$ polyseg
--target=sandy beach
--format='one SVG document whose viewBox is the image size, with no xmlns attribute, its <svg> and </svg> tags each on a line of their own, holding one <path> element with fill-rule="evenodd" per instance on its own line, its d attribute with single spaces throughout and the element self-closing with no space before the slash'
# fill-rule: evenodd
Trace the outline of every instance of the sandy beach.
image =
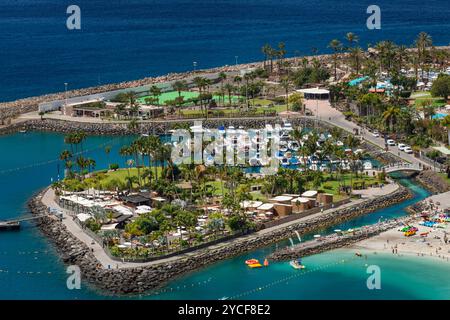
<svg viewBox="0 0 450 320">
<path fill-rule="evenodd" d="M 420 225 L 420 223 L 423 219 L 419 217 L 415 217 L 408 220 L 408 225 L 419 229 L 415 235 L 408 237 L 403 234 L 405 233 L 399 230 L 402 228 L 397 228 L 384 232 L 379 235 L 355 244 L 349 248 L 362 251 L 365 250 L 378 253 L 388 253 L 398 255 L 411 255 L 419 257 L 430 257 L 450 262 L 450 238 L 449 240 L 450 225 L 447 223 L 444 228 L 433 227 L 433 228 Z"/>
</svg>

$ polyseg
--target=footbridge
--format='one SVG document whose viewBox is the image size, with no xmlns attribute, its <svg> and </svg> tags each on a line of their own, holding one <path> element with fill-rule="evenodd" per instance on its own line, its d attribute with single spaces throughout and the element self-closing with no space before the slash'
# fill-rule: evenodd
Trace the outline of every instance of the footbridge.
<svg viewBox="0 0 450 320">
<path fill-rule="evenodd" d="M 420 163 L 416 163 L 412 164 L 410 163 L 405 162 L 401 163 L 393 164 L 385 166 L 381 168 L 384 172 L 389 173 L 399 172 L 403 171 L 412 172 L 419 172 L 423 171 L 423 167 Z"/>
</svg>

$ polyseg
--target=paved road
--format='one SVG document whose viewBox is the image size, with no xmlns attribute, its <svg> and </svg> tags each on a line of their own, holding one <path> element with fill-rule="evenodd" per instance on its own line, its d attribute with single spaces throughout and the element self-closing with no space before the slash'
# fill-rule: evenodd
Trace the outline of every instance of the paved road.
<svg viewBox="0 0 450 320">
<path fill-rule="evenodd" d="M 361 134 L 360 136 L 365 140 L 383 149 L 385 148 L 385 143 L 384 138 L 376 137 L 371 133 L 354 123 L 345 119 L 345 116 L 339 111 L 330 105 L 329 101 L 319 100 L 321 101 L 313 100 L 306 100 L 306 108 L 310 110 L 318 119 L 324 121 L 341 128 L 349 132 L 353 133 L 354 129 L 358 129 Z M 412 155 L 398 150 L 397 147 L 390 147 L 388 152 L 398 157 L 407 162 L 411 163 L 415 166 L 423 165 L 430 166 L 430 164 Z"/>
</svg>

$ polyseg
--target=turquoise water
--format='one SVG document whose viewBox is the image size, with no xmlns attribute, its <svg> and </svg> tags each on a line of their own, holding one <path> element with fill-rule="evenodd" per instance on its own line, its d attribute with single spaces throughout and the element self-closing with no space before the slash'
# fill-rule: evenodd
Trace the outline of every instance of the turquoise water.
<svg viewBox="0 0 450 320">
<path fill-rule="evenodd" d="M 219 299 L 224 297 L 242 299 L 406 299 L 448 299 L 450 295 L 450 285 L 448 278 L 450 263 L 423 258 L 394 256 L 369 253 L 367 259 L 355 259 L 354 251 L 345 249 L 336 250 L 302 259 L 309 272 L 295 270 L 287 263 L 273 263 L 267 268 L 251 270 L 243 262 L 251 258 L 262 260 L 275 249 L 290 245 L 288 240 L 276 245 L 251 252 L 219 263 L 173 282 L 151 299 Z M 415 197 L 402 203 L 318 232 L 323 235 L 333 232 L 336 228 L 344 230 L 378 222 L 380 219 L 400 217 L 405 214 L 403 209 L 415 202 L 428 196 L 428 192 L 406 178 L 398 180 L 414 192 Z M 367 290 L 366 282 L 367 278 L 366 265 L 377 265 L 381 268 L 382 280 L 382 290 Z M 302 237 L 302 242 L 312 238 L 312 234 Z M 298 239 L 293 239 L 294 243 L 298 243 Z"/>
<path fill-rule="evenodd" d="M 225 296 L 230 297 L 241 294 L 246 291 L 269 285 L 269 287 L 240 297 L 248 299 L 297 299 L 360 298 L 364 299 L 379 298 L 396 298 L 405 299 L 449 297 L 448 277 L 449 265 L 438 261 L 432 261 L 422 258 L 402 258 L 369 254 L 368 261 L 356 260 L 309 273 L 287 281 L 282 280 L 295 274 L 293 269 L 286 263 L 272 264 L 268 269 L 250 270 L 243 264 L 244 259 L 253 258 L 262 259 L 276 248 L 271 246 L 235 258 L 224 261 L 190 274 L 171 283 L 165 288 L 166 292 L 155 295 L 147 295 L 131 298 L 156 299 L 217 299 Z M 52 247 L 30 222 L 19 232 L 0 232 L 0 299 L 100 299 L 111 298 L 89 288 L 83 282 L 81 290 L 70 291 L 66 287 L 66 277 L 64 265 L 60 262 Z M 63 135 L 48 133 L 28 133 L 0 136 L 0 150 L 9 150 L 0 157 L 0 219 L 16 218 L 26 211 L 26 201 L 35 192 L 57 179 L 62 170 L 57 159 L 60 151 L 63 147 Z M 88 156 L 97 159 L 98 168 L 106 167 L 108 162 L 117 162 L 123 165 L 125 160 L 116 155 L 120 146 L 130 141 L 132 137 L 89 137 L 84 145 Z M 381 217 L 388 218 L 402 215 L 404 207 L 427 196 L 428 192 L 407 180 L 401 180 L 415 192 L 415 199 L 346 223 L 336 228 L 344 229 L 377 222 Z M 348 259 L 353 258 L 353 252 L 346 250 L 339 250 L 303 259 L 309 270 Z M 381 265 L 382 271 L 382 290 L 375 292 L 365 289 L 365 263 Z M 111 145 L 113 148 L 108 161 L 103 150 L 105 145 Z M 337 227 L 319 232 L 324 235 Z M 286 241 L 277 245 L 281 247 L 287 245 Z M 306 236 L 302 240 L 306 240 L 310 237 Z M 279 281 L 277 285 L 270 284 Z"/>
</svg>

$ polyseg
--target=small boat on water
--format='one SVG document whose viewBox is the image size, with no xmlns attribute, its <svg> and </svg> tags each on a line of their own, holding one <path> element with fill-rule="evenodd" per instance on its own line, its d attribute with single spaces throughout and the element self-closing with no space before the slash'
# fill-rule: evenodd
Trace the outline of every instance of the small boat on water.
<svg viewBox="0 0 450 320">
<path fill-rule="evenodd" d="M 263 265 L 266 267 L 270 266 L 269 265 L 268 259 L 265 259 Z"/>
<path fill-rule="evenodd" d="M 245 264 L 249 265 L 254 264 L 260 263 L 259 262 L 259 260 L 255 259 L 249 259 L 245 261 Z"/>
<path fill-rule="evenodd" d="M 249 259 L 245 261 L 245 264 L 249 267 L 253 269 L 254 268 L 261 268 L 262 266 L 259 261 L 260 260 L 254 259 Z"/>
<path fill-rule="evenodd" d="M 299 260 L 294 260 L 290 261 L 290 265 L 295 269 L 305 269 L 305 266 L 301 263 L 301 259 L 297 259 Z"/>
<path fill-rule="evenodd" d="M 0 222 L 0 231 L 6 231 L 19 230 L 20 228 L 20 222 L 12 222 L 2 221 L 4 222 Z"/>
</svg>

